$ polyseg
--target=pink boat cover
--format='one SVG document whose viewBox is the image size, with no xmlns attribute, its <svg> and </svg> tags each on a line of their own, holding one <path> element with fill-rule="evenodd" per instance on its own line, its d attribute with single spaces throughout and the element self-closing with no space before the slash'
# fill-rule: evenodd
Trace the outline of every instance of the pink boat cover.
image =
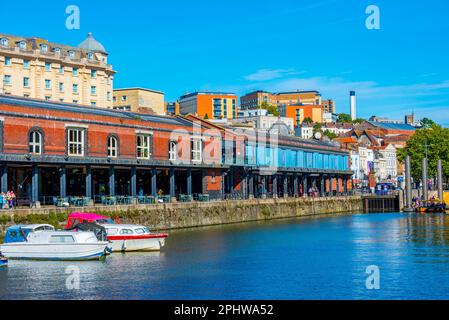
<svg viewBox="0 0 449 320">
<path fill-rule="evenodd" d="M 109 217 L 102 216 L 97 214 L 89 213 L 74 212 L 69 215 L 67 223 L 65 227 L 65 229 L 67 229 L 71 227 L 76 223 L 88 222 L 89 223 L 95 222 L 99 220 L 113 220 Z"/>
</svg>

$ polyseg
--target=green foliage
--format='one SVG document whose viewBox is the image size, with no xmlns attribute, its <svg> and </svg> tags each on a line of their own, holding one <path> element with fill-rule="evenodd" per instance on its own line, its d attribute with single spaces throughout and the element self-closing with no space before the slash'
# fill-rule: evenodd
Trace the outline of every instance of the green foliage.
<svg viewBox="0 0 449 320">
<path fill-rule="evenodd" d="M 329 131 L 330 130 L 326 130 L 323 132 L 324 136 L 325 136 L 332 140 L 338 137 L 338 135 L 333 132 Z"/>
<path fill-rule="evenodd" d="M 266 102 L 263 102 L 260 107 L 261 108 L 267 110 L 269 114 L 272 114 L 274 116 L 279 116 L 279 112 L 276 106 L 271 105 Z"/>
<path fill-rule="evenodd" d="M 313 131 L 314 133 L 318 132 L 322 132 L 322 124 L 320 123 L 316 123 L 313 127 Z"/>
<path fill-rule="evenodd" d="M 354 120 L 353 121 L 351 115 L 343 113 L 342 113 L 338 115 L 338 119 L 337 122 L 342 123 L 352 123 L 357 124 L 365 122 L 366 120 L 362 118 L 358 118 Z"/>
<path fill-rule="evenodd" d="M 429 177 L 435 177 L 437 172 L 437 161 L 441 158 L 443 165 L 443 175 L 449 178 L 449 128 L 444 128 L 435 124 L 428 128 L 424 128 L 416 131 L 415 135 L 407 142 L 406 148 L 398 150 L 398 157 L 400 161 L 404 162 L 407 154 L 409 154 L 411 158 L 412 175 L 415 180 L 420 180 L 422 175 L 422 160 L 426 154 L 426 146 L 427 144 L 428 162 L 428 171 Z"/>
<path fill-rule="evenodd" d="M 205 120 L 208 120 L 209 118 L 208 114 L 206 113 L 204 117 Z"/>
<path fill-rule="evenodd" d="M 303 123 L 308 123 L 309 124 L 313 123 L 313 121 L 310 117 L 306 117 L 303 121 Z"/>
<path fill-rule="evenodd" d="M 435 122 L 434 121 L 426 117 L 421 120 L 422 127 L 427 129 L 433 127 L 431 126 L 435 125 Z"/>
<path fill-rule="evenodd" d="M 342 113 L 338 115 L 338 119 L 337 121 L 341 123 L 348 123 L 352 122 L 352 120 L 351 115 L 343 113 Z"/>
</svg>

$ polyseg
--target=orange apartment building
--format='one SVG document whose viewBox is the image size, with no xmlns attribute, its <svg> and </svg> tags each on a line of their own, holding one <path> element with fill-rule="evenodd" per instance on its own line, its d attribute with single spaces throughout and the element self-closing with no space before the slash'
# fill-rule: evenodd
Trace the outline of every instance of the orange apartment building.
<svg viewBox="0 0 449 320">
<path fill-rule="evenodd" d="M 283 105 L 278 108 L 281 116 L 290 118 L 294 120 L 294 125 L 299 126 L 306 118 L 310 118 L 315 123 L 323 123 L 323 109 L 321 105 Z"/>
<path fill-rule="evenodd" d="M 208 119 L 235 119 L 238 115 L 237 95 L 232 93 L 218 92 L 194 92 L 196 93 L 187 94 L 179 98 L 179 107 L 181 115 L 194 114 L 200 117 Z"/>
</svg>

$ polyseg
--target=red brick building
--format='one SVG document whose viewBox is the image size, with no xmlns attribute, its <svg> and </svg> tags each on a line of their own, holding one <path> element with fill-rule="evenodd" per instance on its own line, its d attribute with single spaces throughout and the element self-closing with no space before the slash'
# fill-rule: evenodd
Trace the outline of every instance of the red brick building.
<svg viewBox="0 0 449 320">
<path fill-rule="evenodd" d="M 134 201 L 158 196 L 166 201 L 207 194 L 211 199 L 221 199 L 227 195 L 243 199 L 255 196 L 267 196 L 269 182 L 282 178 L 281 188 L 272 188 L 272 195 L 299 196 L 301 187 L 305 190 L 311 185 L 319 185 L 322 193 L 344 192 L 342 181 L 346 181 L 352 174 L 348 169 L 348 154 L 333 146 L 315 142 L 309 142 L 293 137 L 278 139 L 280 144 L 272 145 L 264 143 L 265 138 L 256 141 L 254 146 L 248 144 L 248 136 L 227 128 L 220 127 L 194 116 L 174 117 L 131 113 L 98 108 L 27 99 L 0 94 L 0 141 L 1 191 L 13 190 L 20 200 L 32 204 L 56 204 L 59 199 L 71 198 L 104 203 L 106 197 L 119 197 Z M 341 181 L 335 189 L 327 190 L 324 183 L 325 178 Z M 278 156 L 282 164 L 276 167 L 276 172 L 261 172 L 263 167 L 277 162 Z"/>
</svg>

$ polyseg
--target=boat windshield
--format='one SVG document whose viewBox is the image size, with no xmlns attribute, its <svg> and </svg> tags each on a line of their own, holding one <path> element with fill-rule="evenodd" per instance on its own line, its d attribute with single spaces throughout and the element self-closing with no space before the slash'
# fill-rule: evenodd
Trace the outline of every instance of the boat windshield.
<svg viewBox="0 0 449 320">
<path fill-rule="evenodd" d="M 106 229 L 102 226 L 95 223 L 80 223 L 67 230 L 72 231 L 72 230 L 79 231 L 89 231 L 93 232 L 99 241 L 107 241 L 107 234 Z"/>
</svg>

